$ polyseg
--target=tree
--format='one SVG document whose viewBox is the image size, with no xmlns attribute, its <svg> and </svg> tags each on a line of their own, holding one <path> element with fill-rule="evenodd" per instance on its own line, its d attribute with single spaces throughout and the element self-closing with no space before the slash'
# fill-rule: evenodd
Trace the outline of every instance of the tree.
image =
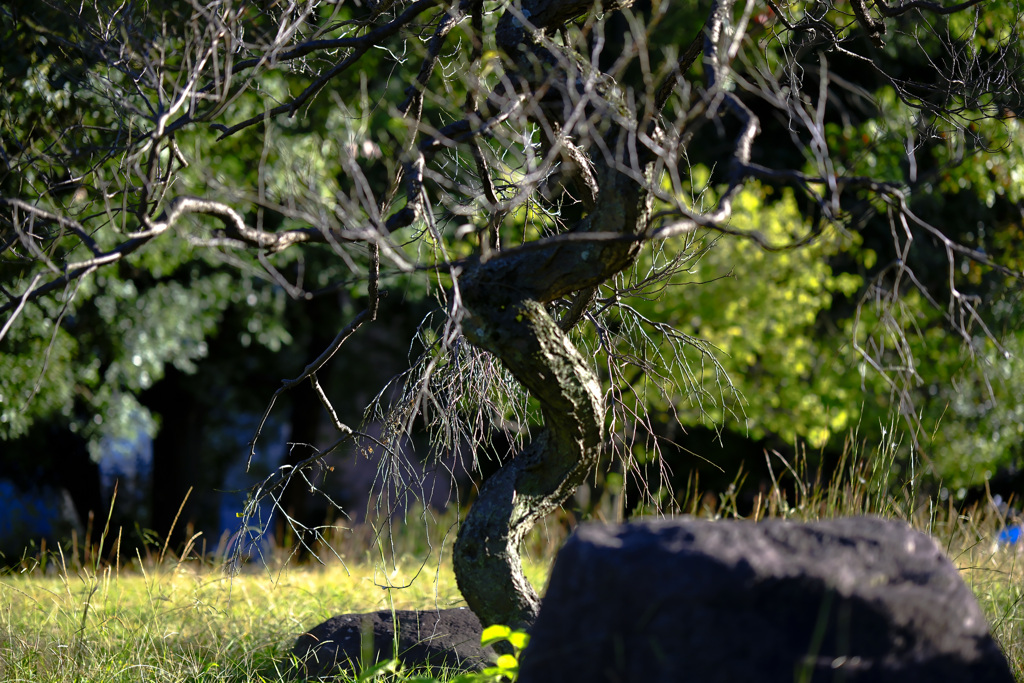
<svg viewBox="0 0 1024 683">
<path fill-rule="evenodd" d="M 320 353 L 273 394 L 264 420 L 279 396 L 308 382 L 337 428 L 337 440 L 280 472 L 260 490 L 272 496 L 341 443 L 368 436 L 340 421 L 318 378 L 351 336 L 379 318 L 381 297 L 408 290 L 429 293 L 440 305 L 414 335 L 412 368 L 369 407 L 380 416 L 384 436 L 371 438 L 394 461 L 414 424 L 427 424 L 434 449 L 472 458 L 501 431 L 518 447 L 484 483 L 459 530 L 453 557 L 460 591 L 484 623 L 530 624 L 540 604 L 520 568 L 519 544 L 536 521 L 562 504 L 610 452 L 628 467 L 646 444 L 644 409 L 655 397 L 670 406 L 682 397 L 702 416 L 727 409 L 731 385 L 710 344 L 650 316 L 646 303 L 686 277 L 717 240 L 743 240 L 772 253 L 814 246 L 821 258 L 838 259 L 828 242 L 862 243 L 888 256 L 853 280 L 835 280 L 825 288 L 860 305 L 850 340 L 912 427 L 919 419 L 912 390 L 920 374 L 913 333 L 920 320 L 908 301 L 932 308 L 969 351 L 1002 347 L 969 283 L 973 268 L 1001 293 L 1021 277 L 947 216 L 922 212 L 943 173 L 972 157 L 1016 149 L 1021 97 L 1018 4 L 910 2 L 771 2 L 596 3 L 571 0 L 331 3 L 181 3 L 169 1 L 144 7 L 55 5 L 64 22 L 40 22 L 24 7 L 6 16 L 53 47 L 35 54 L 60 77 L 47 83 L 66 103 L 66 122 L 41 129 L 23 121 L 5 133 L 2 211 L 5 319 L 0 336 L 14 355 L 54 355 L 73 347 L 60 322 L 101 305 L 105 273 L 160 278 L 151 254 L 172 249 L 179 268 L 209 258 L 218 272 L 260 273 L 294 301 L 345 288 L 364 303 Z M 879 122 L 897 114 L 905 125 L 905 159 L 878 152 L 894 138 Z M 6 394 L 31 395 L 28 379 L 11 382 Z M 738 251 L 732 269 L 743 271 L 750 252 Z M 27 91 L 41 82 L 36 72 L 21 80 Z"/>
</svg>

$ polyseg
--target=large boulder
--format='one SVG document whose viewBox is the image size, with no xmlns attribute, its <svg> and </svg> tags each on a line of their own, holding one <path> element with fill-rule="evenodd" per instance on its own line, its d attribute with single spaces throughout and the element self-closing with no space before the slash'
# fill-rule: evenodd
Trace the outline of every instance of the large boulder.
<svg viewBox="0 0 1024 683">
<path fill-rule="evenodd" d="M 317 678 L 333 675 L 343 670 L 354 671 L 394 657 L 395 652 L 406 667 L 415 668 L 429 667 L 435 670 L 444 667 L 465 671 L 479 671 L 498 657 L 493 649 L 480 647 L 482 627 L 476 616 L 468 609 L 457 609 L 413 611 L 384 611 L 362 614 L 345 614 L 333 617 L 300 635 L 292 651 L 302 664 L 305 676 Z"/>
<path fill-rule="evenodd" d="M 521 659 L 520 683 L 547 681 L 672 681 L 785 683 L 823 681 L 915 683 L 1013 682 L 1009 668 L 971 591 L 933 540 L 899 522 L 861 516 L 813 523 L 778 521 L 705 521 L 688 518 L 647 520 L 625 525 L 586 524 L 578 528 L 557 557 L 532 638 Z"/>
</svg>

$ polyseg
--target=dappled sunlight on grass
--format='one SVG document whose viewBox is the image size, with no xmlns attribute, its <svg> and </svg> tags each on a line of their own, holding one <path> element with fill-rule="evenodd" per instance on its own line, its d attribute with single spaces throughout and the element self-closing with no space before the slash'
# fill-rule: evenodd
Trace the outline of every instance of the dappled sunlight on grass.
<svg viewBox="0 0 1024 683">
<path fill-rule="evenodd" d="M 291 647 L 297 635 L 336 614 L 396 609 L 442 609 L 464 605 L 451 570 L 450 555 L 456 512 L 435 515 L 435 532 L 425 525 L 402 525 L 384 547 L 372 529 L 348 531 L 323 540 L 329 547 L 324 563 L 307 562 L 298 566 L 286 551 L 244 565 L 232 577 L 210 558 L 139 557 L 124 567 L 69 561 L 73 568 L 54 556 L 23 564 L 22 570 L 0 576 L 0 681 L 127 681 L 150 680 L 197 681 L 284 681 L 292 675 Z M 1013 546 L 996 544 L 997 535 L 1007 522 L 990 500 L 965 510 L 923 499 L 912 484 L 894 488 L 886 461 L 877 457 L 860 458 L 852 449 L 846 462 L 824 481 L 798 459 L 775 470 L 775 487 L 764 494 L 746 517 L 809 520 L 868 513 L 904 520 L 935 538 L 972 588 L 1008 658 L 1017 680 L 1024 682 L 1024 556 Z M 552 560 L 576 521 L 573 515 L 559 511 L 538 525 L 523 544 L 523 562 L 527 576 L 541 592 Z M 679 511 L 710 519 L 739 517 L 735 495 L 719 492 L 712 507 L 703 494 L 676 501 Z"/>
<path fill-rule="evenodd" d="M 454 606 L 462 603 L 449 568 L 433 573 L 425 570 L 414 576 L 419 566 L 409 563 L 386 575 L 372 565 L 354 565 L 348 569 L 286 569 L 280 572 L 254 571 L 230 577 L 206 566 L 179 565 L 176 569 L 118 573 L 111 569 L 95 574 L 81 571 L 74 575 L 12 574 L 0 579 L 3 606 L 0 610 L 0 680 L 138 680 L 138 669 L 150 670 L 162 679 L 184 680 L 237 675 L 245 679 L 253 669 L 265 670 L 262 675 L 273 678 L 275 665 L 284 672 L 295 636 L 332 615 L 346 612 Z"/>
<path fill-rule="evenodd" d="M 951 545 L 951 549 L 962 548 L 952 559 L 961 571 L 961 576 L 973 591 L 986 615 L 992 632 L 1006 655 L 1017 681 L 1024 681 L 1024 553 L 1019 545 L 999 545 L 993 539 L 992 524 L 978 526 L 970 515 L 961 515 L 960 520 L 962 525 L 968 527 L 964 540 L 972 543 Z"/>
</svg>

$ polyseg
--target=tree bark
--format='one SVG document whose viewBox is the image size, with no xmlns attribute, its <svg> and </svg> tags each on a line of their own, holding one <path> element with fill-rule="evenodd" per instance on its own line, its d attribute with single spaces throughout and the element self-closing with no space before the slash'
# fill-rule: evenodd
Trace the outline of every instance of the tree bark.
<svg viewBox="0 0 1024 683">
<path fill-rule="evenodd" d="M 468 341 L 495 354 L 541 405 L 544 427 L 526 448 L 483 483 L 478 498 L 461 526 L 453 555 L 456 578 L 464 598 L 483 623 L 529 627 L 539 611 L 539 598 L 523 574 L 519 552 L 520 544 L 536 522 L 566 500 L 596 467 L 604 439 L 605 410 L 602 389 L 590 366 L 546 309 L 545 304 L 583 289 L 595 288 L 634 263 L 640 242 L 649 220 L 651 205 L 646 185 L 622 169 L 646 176 L 646 161 L 626 151 L 637 150 L 635 123 L 605 123 L 602 141 L 588 140 L 599 151 L 588 158 L 596 197 L 590 210 L 571 230 L 575 233 L 618 233 L 622 240 L 559 243 L 544 249 L 501 255 L 468 268 L 458 283 L 467 314 L 461 326 Z M 499 25 L 499 43 L 511 55 L 518 55 L 524 87 L 531 87 L 537 64 L 555 64 L 519 25 L 506 15 Z M 546 16 L 563 17 L 555 1 L 539 1 L 523 4 L 523 10 L 536 9 L 527 16 L 540 27 Z M 539 77 L 549 85 L 559 72 L 556 67 Z M 576 82 L 559 84 L 564 92 L 576 87 Z"/>
<path fill-rule="evenodd" d="M 553 292 L 566 293 L 565 277 L 551 278 L 543 264 L 572 260 L 570 254 L 540 255 L 519 261 L 518 267 L 494 260 L 461 279 L 462 296 L 469 314 L 463 321 L 463 332 L 470 342 L 495 354 L 541 405 L 545 426 L 532 443 L 484 483 L 478 498 L 461 527 L 454 551 L 454 569 L 461 593 L 483 623 L 523 627 L 531 625 L 539 608 L 539 599 L 523 574 L 519 554 L 520 543 L 535 523 L 566 500 L 596 467 L 604 437 L 605 413 L 601 386 L 589 365 L 543 305 Z M 593 279 L 605 280 L 632 263 L 637 249 L 634 242 L 589 245 L 594 266 L 574 247 L 575 267 L 561 274 L 577 276 L 578 288 L 588 287 Z M 636 227 L 619 220 L 619 230 Z M 634 190 L 632 199 L 638 200 L 641 193 Z"/>
<path fill-rule="evenodd" d="M 603 439 L 604 414 L 600 386 L 582 357 L 540 303 L 530 299 L 494 308 L 482 306 L 464 328 L 472 342 L 497 354 L 522 383 L 541 401 L 546 427 L 527 448 L 488 479 L 459 532 L 454 554 L 455 570 L 460 590 L 471 608 L 485 624 L 500 623 L 520 627 L 531 624 L 539 608 L 539 599 L 522 572 L 518 549 L 525 535 L 541 517 L 555 509 L 580 485 L 597 461 Z"/>
</svg>

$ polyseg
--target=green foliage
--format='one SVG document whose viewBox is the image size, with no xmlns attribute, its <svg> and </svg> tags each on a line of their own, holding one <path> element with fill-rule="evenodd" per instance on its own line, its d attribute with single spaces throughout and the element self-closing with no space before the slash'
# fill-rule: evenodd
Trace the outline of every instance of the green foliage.
<svg viewBox="0 0 1024 683">
<path fill-rule="evenodd" d="M 1018 465 L 1024 453 L 1024 406 L 1018 398 L 1024 394 L 1024 335 L 1019 332 L 1007 339 L 1003 350 L 996 349 L 991 342 L 982 342 L 983 349 L 977 362 L 965 360 L 961 369 L 947 385 L 931 384 L 928 389 L 932 396 L 926 413 L 935 425 L 927 453 L 942 476 L 944 485 L 961 492 L 963 488 L 989 479 L 1000 469 L 1009 470 Z"/>
<path fill-rule="evenodd" d="M 835 444 L 834 437 L 859 424 L 863 434 L 880 439 L 895 407 L 907 411 L 896 426 L 917 432 L 902 443 L 906 449 L 914 437 L 935 480 L 956 488 L 975 485 L 1020 461 L 1024 417 L 1013 397 L 1024 391 L 1020 359 L 1019 304 L 1014 285 L 997 272 L 964 262 L 965 285 L 996 301 L 967 335 L 955 328 L 944 303 L 908 285 L 893 296 L 879 296 L 880 254 L 864 241 L 892 250 L 870 231 L 840 232 L 828 225 L 816 235 L 792 193 L 755 185 L 740 192 L 730 227 L 740 234 L 754 234 L 767 245 L 801 245 L 768 252 L 753 240 L 735 235 L 704 234 L 683 247 L 684 265 L 666 287 L 644 292 L 631 306 L 641 320 L 659 322 L 631 329 L 625 312 L 619 317 L 620 353 L 637 353 L 643 378 L 624 378 L 636 396 L 627 409 L 641 415 L 646 406 L 666 420 L 729 429 L 759 439 L 773 435 L 794 446 L 805 444 L 816 450 Z M 979 215 L 977 232 L 962 237 L 985 244 L 1013 267 L 1022 252 L 1012 236 L 1020 233 L 1019 222 L 989 211 Z M 992 175 L 993 160 L 1021 147 L 1017 134 L 996 152 L 972 155 L 980 161 L 955 167 L 962 183 L 974 188 L 1001 187 L 1004 180 Z M 882 164 L 898 180 L 903 148 L 878 128 L 872 155 L 862 155 L 854 172 L 877 174 Z M 983 197 L 938 195 L 924 208 L 930 215 L 987 205 Z M 716 189 L 706 168 L 694 166 L 687 191 L 694 204 L 713 202 Z M 940 252 L 937 273 L 925 259 L 916 264 L 921 280 L 948 278 L 949 266 Z M 668 266 L 670 257 L 656 251 L 642 258 L 637 272 Z M 978 324 L 985 321 L 1004 346 L 998 348 Z M 688 342 L 681 344 L 663 331 L 668 327 Z M 650 371 L 656 366 L 670 369 L 666 376 Z M 650 456 L 633 451 L 641 462 Z M 890 99 L 892 108 L 906 107 Z"/>
<path fill-rule="evenodd" d="M 850 354 L 838 350 L 817 331 L 837 294 L 849 298 L 860 289 L 863 280 L 854 274 L 833 272 L 827 260 L 843 248 L 842 237 L 829 230 L 806 247 L 793 251 L 767 252 L 754 243 L 741 239 L 722 240 L 694 267 L 693 279 L 707 283 L 692 290 L 687 318 L 678 321 L 682 329 L 709 342 L 723 353 L 722 361 L 744 403 L 745 427 L 756 439 L 770 431 L 792 442 L 805 438 L 814 448 L 823 445 L 832 433 L 845 431 L 857 415 L 849 409 L 858 397 L 859 374 Z M 760 230 L 772 244 L 783 244 L 794 239 L 798 230 L 808 230 L 792 196 L 788 193 L 767 207 L 756 189 L 743 192 L 731 225 L 742 231 Z M 727 416 L 724 411 L 711 415 L 720 422 Z"/>
<path fill-rule="evenodd" d="M 949 255 L 939 240 L 917 239 L 907 258 L 905 228 L 886 219 L 888 207 L 880 200 L 856 201 L 847 189 L 839 213 L 849 231 L 822 230 L 807 247 L 768 253 L 743 238 L 707 236 L 699 247 L 715 244 L 681 275 L 656 301 L 635 305 L 648 319 L 667 322 L 692 340 L 707 340 L 719 364 L 711 363 L 707 347 L 692 343 L 678 358 L 670 384 L 676 388 L 646 401 L 663 415 L 678 414 L 683 424 L 722 426 L 758 438 L 769 435 L 819 448 L 854 424 L 877 436 L 890 411 L 901 413 L 937 479 L 954 486 L 977 485 L 1001 467 L 1020 466 L 1019 434 L 1024 425 L 1011 397 L 1021 380 L 1015 354 L 1021 314 L 1018 284 L 994 268 Z M 882 65 L 892 81 L 865 79 L 837 57 L 821 63 L 821 77 L 835 75 L 864 86 L 863 98 L 827 109 L 823 127 L 832 167 L 823 168 L 766 147 L 769 167 L 798 166 L 809 174 L 871 177 L 903 190 L 914 213 L 946 234 L 1020 273 L 1022 264 L 1020 206 L 1024 145 L 1020 118 L 998 110 L 1003 97 L 1015 98 L 988 78 L 1006 56 L 1006 42 L 1019 17 L 1020 3 L 1004 3 L 997 10 L 953 15 L 948 25 L 919 26 L 905 20 L 887 36 Z M 740 233 L 754 231 L 776 246 L 799 241 L 810 231 L 808 206 L 798 206 L 790 193 L 749 185 L 739 196 L 731 227 Z M 943 70 L 960 58 L 967 59 L 973 80 L 950 92 L 906 90 L 903 86 L 922 71 Z M 727 178 L 695 164 L 687 189 L 694 205 L 711 204 Z M 772 68 L 782 65 L 793 33 L 780 32 L 765 42 L 763 57 Z M 835 8 L 814 16 L 852 38 L 858 24 Z M 783 6 L 791 23 L 803 17 L 812 4 L 796 2 Z M 894 277 L 890 268 L 905 256 L 915 279 Z M 965 322 L 958 303 L 966 297 L 977 316 Z M 669 345 L 663 336 L 654 344 L 667 356 Z M 944 98 L 949 111 L 937 114 L 934 106 Z M 976 306 L 980 300 L 995 302 L 987 310 Z M 926 49 L 908 61 L 911 47 Z M 636 334 L 629 341 L 652 344 Z"/>
<path fill-rule="evenodd" d="M 658 297 L 635 304 L 644 317 L 665 323 L 688 337 L 706 342 L 709 348 L 686 347 L 682 361 L 668 365 L 676 386 L 688 388 L 688 396 L 674 396 L 672 402 L 683 424 L 722 426 L 760 438 L 771 432 L 791 443 L 805 441 L 818 449 L 832 434 L 845 432 L 858 419 L 865 373 L 843 336 L 828 317 L 835 299 L 851 300 L 863 286 L 862 275 L 834 270 L 829 262 L 841 253 L 855 253 L 865 262 L 874 258 L 869 250 L 858 250 L 858 238 L 827 228 L 806 246 L 767 252 L 752 240 L 731 236 L 703 235 L 693 246 L 701 253 Z M 730 226 L 740 232 L 758 232 L 768 243 L 782 246 L 804 238 L 811 229 L 790 191 L 774 197 L 770 188 L 755 186 L 739 194 Z M 691 180 L 695 194 L 703 191 L 706 200 L 711 190 L 704 187 L 708 172 L 696 167 Z M 716 357 L 716 368 L 705 357 L 708 350 Z M 709 401 L 695 400 L 701 396 L 714 398 Z"/>
<path fill-rule="evenodd" d="M 859 421 L 872 430 L 891 404 L 892 386 L 855 349 L 880 348 L 879 368 L 895 368 L 908 348 L 917 359 L 904 386 L 920 406 L 912 412 L 938 473 L 959 486 L 1017 460 L 1023 419 L 1013 406 L 1022 370 L 978 332 L 983 321 L 1015 351 L 1021 310 L 1004 277 L 976 263 L 962 263 L 965 296 L 999 297 L 1003 309 L 986 312 L 965 340 L 951 334 L 941 295 L 935 307 L 904 284 L 896 300 L 854 311 L 895 252 L 881 201 L 866 207 L 845 199 L 839 217 L 851 218 L 849 234 L 827 227 L 801 248 L 768 253 L 742 237 L 706 235 L 686 248 L 699 253 L 664 291 L 640 290 L 638 300 L 607 306 L 608 328 L 619 336 L 622 358 L 639 348 L 635 368 L 610 379 L 632 416 L 677 414 L 684 424 L 723 426 L 757 438 L 769 435 L 818 448 Z M 213 221 L 196 218 L 178 235 L 166 235 L 113 270 L 86 278 L 59 298 L 26 307 L 0 348 L 0 439 L 18 438 L 40 420 L 66 424 L 88 437 L 95 453 L 104 437 L 127 438 L 157 427 L 137 398 L 173 367 L 192 373 L 215 337 L 275 351 L 306 338 L 314 324 L 336 329 L 338 320 L 304 321 L 289 317 L 287 291 L 262 277 L 256 260 L 207 246 Z M 925 94 L 896 90 L 916 70 L 942 67 L 945 56 L 963 53 L 973 69 L 998 61 L 1019 14 L 1019 3 L 1000 3 L 981 12 L 960 12 L 931 28 L 896 21 L 880 57 L 892 80 L 852 72 L 837 54 L 820 67 L 869 97 L 843 95 L 828 108 L 822 130 L 834 173 L 869 176 L 909 189 L 914 211 L 952 236 L 1021 271 L 1021 219 L 1024 155 L 1020 118 L 998 115 L 993 94 L 964 89 L 950 104 L 954 114 L 938 117 Z M 396 55 L 373 49 L 298 110 L 224 136 L 223 127 L 259 115 L 308 88 L 317 66 L 268 69 L 207 120 L 183 127 L 173 138 L 189 166 L 175 170 L 174 194 L 216 195 L 248 211 L 246 222 L 268 229 L 308 226 L 321 213 L 367 220 L 361 187 L 386 187 L 412 137 L 407 120 L 381 102 L 398 102 L 425 52 L 425 42 L 410 38 Z M 73 217 L 110 215 L 93 237 L 109 246 L 132 227 L 134 206 L 108 207 L 101 188 L 125 191 L 124 169 L 100 157 L 114 134 L 136 139 L 150 93 L 138 93 L 119 70 L 99 64 L 88 51 L 64 52 L 74 40 L 89 44 L 78 25 L 62 26 L 47 7 L 16 3 L 0 9 L 5 51 L 0 60 L 0 145 L 17 164 L 0 173 L 0 193 L 38 198 L 38 205 Z M 312 289 L 340 292 L 347 303 L 365 297 L 365 252 L 317 247 L 273 256 L 272 265 L 287 279 Z M 753 184 L 738 195 L 731 229 L 757 232 L 773 245 L 801 241 L 813 227 L 793 193 Z M 441 219 L 429 232 L 420 224 L 397 233 L 410 259 L 433 264 L 471 255 L 476 226 Z M 676 54 L 699 30 L 707 7 L 692 1 L 655 4 L 650 53 Z M 567 222 L 558 206 L 532 201 L 514 205 L 504 227 L 508 244 L 536 238 Z M 753 17 L 750 36 L 761 41 L 760 59 L 776 72 L 806 33 L 782 31 L 766 12 Z M 295 39 L 348 36 L 345 22 L 366 18 L 360 6 L 328 2 L 317 7 L 322 22 L 299 26 Z M 492 169 L 504 200 L 517 194 L 529 149 L 529 137 L 496 152 Z M 442 122 L 463 116 L 467 82 L 455 77 L 425 99 L 423 121 Z M 793 1 L 782 7 L 792 23 L 812 13 L 844 39 L 863 40 L 846 9 Z M 949 295 L 944 248 L 917 243 L 914 267 L 930 290 Z M 448 276 L 385 274 L 382 285 L 415 302 L 451 284 Z M 126 35 L 124 43 L 166 52 L 171 68 L 189 59 L 185 32 L 171 31 L 148 42 Z M 694 165 L 688 191 L 708 204 L 722 188 L 722 171 Z M 444 157 L 450 186 L 478 187 L 469 155 L 451 152 Z M 277 8 L 258 13 L 247 28 L 253 46 L 274 35 Z M 183 5 L 159 2 L 131 10 L 175 26 Z M 766 145 L 768 166 L 825 173 L 806 159 L 787 157 Z M 3 262 L 0 279 L 22 292 L 29 272 L 22 263 Z M 497 12 L 485 14 L 483 62 L 495 61 L 493 28 Z M 88 253 L 69 237 L 55 242 L 51 259 Z M 100 4 L 82 9 L 86 21 L 102 26 L 109 10 Z M 912 332 L 902 347 L 893 336 L 893 312 Z M 466 52 L 455 50 L 446 69 L 469 69 Z M 57 148 L 75 149 L 66 167 L 49 161 Z M 672 257 L 647 255 L 638 270 L 659 268 Z M 449 35 L 449 44 L 470 44 L 465 24 Z M 900 61 L 908 46 L 925 48 L 920 62 Z M 971 368 L 960 342 L 981 360 L 986 376 Z M 480 76 L 489 86 L 497 83 L 500 68 L 484 68 Z M 651 329 L 651 320 L 676 329 L 676 338 Z M 624 72 L 621 82 L 640 94 L 640 83 Z M 602 343 L 586 330 L 583 343 L 595 351 Z M 473 199 L 451 195 L 466 214 Z M 138 152 L 128 142 L 127 163 L 138 164 Z M 482 409 L 471 402 L 459 405 L 470 415 Z M 159 162 L 170 165 L 170 149 L 162 149 Z"/>
<path fill-rule="evenodd" d="M 243 348 L 253 343 L 274 350 L 291 341 L 284 319 L 287 299 L 283 292 L 251 278 L 239 278 L 237 273 L 211 271 L 190 255 L 183 258 L 173 250 L 170 258 L 162 262 L 158 248 L 145 252 L 146 264 L 164 277 L 139 276 L 137 271 L 105 271 L 66 295 L 66 301 L 41 301 L 39 306 L 27 307 L 6 336 L 0 364 L 0 439 L 21 437 L 36 420 L 61 421 L 87 438 L 96 457 L 103 438 L 135 440 L 140 429 L 152 437 L 157 425 L 136 397 L 162 378 L 168 365 L 191 374 L 208 352 L 208 339 L 217 334 L 234 334 Z M 248 315 L 242 330 L 231 331 L 220 329 L 230 306 L 246 308 Z"/>
<path fill-rule="evenodd" d="M 140 394 L 162 379 L 168 366 L 193 374 L 215 336 L 232 339 L 244 350 L 255 345 L 276 352 L 293 341 L 292 330 L 304 328 L 289 317 L 287 292 L 269 279 L 254 259 L 245 263 L 198 243 L 210 238 L 209 226 L 194 222 L 187 234 L 167 235 L 132 255 L 116 269 L 104 269 L 70 287 L 58 299 L 43 299 L 24 308 L 0 346 L 0 440 L 17 439 L 37 423 L 61 424 L 83 435 L 98 458 L 104 438 L 135 440 L 140 432 L 152 436 L 159 425 L 139 400 Z M 84 149 L 103 149 L 101 137 L 132 121 L 120 118 L 131 107 L 132 89 L 120 105 L 104 99 L 123 75 L 111 70 L 91 69 L 87 54 L 70 58 L 54 48 L 62 39 L 50 29 L 76 31 L 63 20 L 49 20 L 48 10 L 21 5 L 0 9 L 0 26 L 7 48 L 0 60 L 0 144 L 11 153 L 0 168 L 0 194 L 39 196 L 36 205 L 73 216 L 95 216 L 111 210 L 95 187 L 120 185 L 119 170 L 95 164 L 93 157 L 71 156 L 72 174 L 86 179 L 86 185 L 60 186 L 69 168 L 45 165 L 49 148 L 71 138 Z M 235 188 L 260 186 L 260 168 L 250 162 L 252 149 L 265 148 L 265 190 L 271 203 L 286 204 L 302 184 L 315 184 L 321 195 L 344 201 L 350 191 L 342 162 L 371 125 L 387 130 L 391 113 L 369 105 L 364 89 L 359 111 L 351 111 L 323 97 L 301 117 L 276 121 L 266 133 L 252 128 L 219 141 L 216 129 L 189 127 L 176 140 L 191 163 L 177 178 L 179 194 L 203 194 L 212 186 Z M 284 271 L 309 269 L 312 289 L 330 288 L 352 276 L 347 264 L 327 249 L 310 250 L 304 255 L 283 255 L 275 264 Z M 232 116 L 255 116 L 296 84 L 273 71 L 253 90 L 235 99 Z M 117 223 L 124 214 L 114 210 L 114 217 L 91 235 L 101 247 L 111 247 L 131 225 Z M 0 262 L 0 280 L 19 292 L 29 280 L 24 262 Z M 67 236 L 55 242 L 50 259 L 89 257 L 77 239 Z M 395 280 L 411 299 L 423 295 L 424 285 L 413 277 Z M 283 216 L 262 209 L 253 221 L 269 226 Z M 365 281 L 349 286 L 353 296 L 366 296 Z M 150 9 L 174 17 L 175 7 L 158 4 Z M 343 79 L 334 86 L 346 90 L 353 82 Z M 395 163 L 376 154 L 379 165 Z M 204 382 L 216 386 L 217 378 L 207 376 Z M 380 59 L 370 54 L 370 66 Z"/>
<path fill-rule="evenodd" d="M 485 647 L 506 641 L 514 651 L 510 654 L 500 654 L 494 666 L 486 668 L 478 677 L 466 678 L 458 677 L 456 681 L 467 683 L 499 683 L 506 680 L 511 681 L 517 680 L 519 668 L 519 658 L 523 649 L 527 647 L 530 637 L 524 630 L 513 630 L 506 626 L 498 625 L 493 625 L 484 629 L 481 638 L 481 645 Z"/>
</svg>

